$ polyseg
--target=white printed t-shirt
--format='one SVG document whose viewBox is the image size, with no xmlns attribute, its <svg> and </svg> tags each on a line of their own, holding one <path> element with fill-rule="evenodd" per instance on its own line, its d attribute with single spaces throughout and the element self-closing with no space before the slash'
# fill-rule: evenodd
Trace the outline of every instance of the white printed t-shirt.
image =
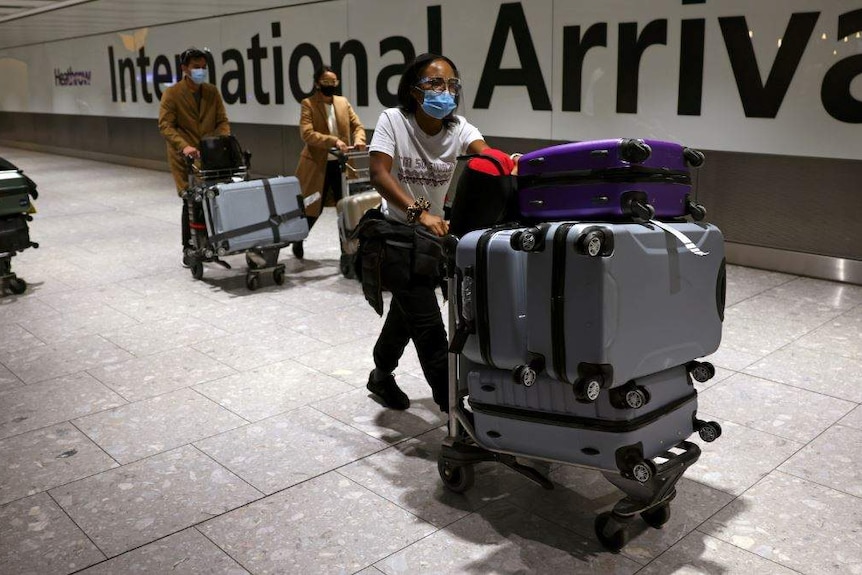
<svg viewBox="0 0 862 575">
<path fill-rule="evenodd" d="M 392 157 L 392 175 L 406 193 L 416 199 L 423 195 L 431 204 L 430 214 L 442 217 L 445 197 L 457 163 L 457 156 L 465 153 L 472 142 L 483 139 L 481 133 L 462 116 L 454 116 L 456 123 L 434 135 L 429 135 L 420 128 L 413 114 L 408 114 L 397 108 L 391 108 L 381 112 L 369 148 L 369 152 L 380 152 Z M 390 218 L 406 222 L 406 213 L 394 205 L 389 205 L 384 199 L 382 209 Z"/>
</svg>

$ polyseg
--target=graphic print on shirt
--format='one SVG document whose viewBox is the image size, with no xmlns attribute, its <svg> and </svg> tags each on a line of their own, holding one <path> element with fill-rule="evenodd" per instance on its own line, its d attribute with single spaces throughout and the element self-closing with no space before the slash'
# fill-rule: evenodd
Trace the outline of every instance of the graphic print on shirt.
<svg viewBox="0 0 862 575">
<path fill-rule="evenodd" d="M 454 172 L 455 164 L 450 162 L 440 161 L 432 162 L 419 157 L 411 157 L 400 157 L 400 166 L 397 175 L 399 182 L 407 184 L 430 186 L 443 186 L 448 184 Z"/>
</svg>

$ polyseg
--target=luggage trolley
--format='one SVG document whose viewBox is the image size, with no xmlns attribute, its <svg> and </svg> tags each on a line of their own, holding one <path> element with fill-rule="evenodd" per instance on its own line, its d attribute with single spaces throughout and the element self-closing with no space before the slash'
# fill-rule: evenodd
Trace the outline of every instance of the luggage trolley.
<svg viewBox="0 0 862 575">
<path fill-rule="evenodd" d="M 24 249 L 40 247 L 38 243 L 30 241 L 28 222 L 32 221 L 31 211 L 33 212 L 31 199 L 38 199 L 37 185 L 12 163 L 0 157 L 0 294 L 7 290 L 16 296 L 26 292 L 27 283 L 12 272 L 11 259 Z"/>
<path fill-rule="evenodd" d="M 350 238 L 362 215 L 369 209 L 381 204 L 381 198 L 371 183 L 370 177 L 369 154 L 367 150 L 359 151 L 351 147 L 346 154 L 335 148 L 330 149 L 329 156 L 338 160 L 342 178 L 342 199 L 337 202 L 336 210 L 341 252 L 339 265 L 342 275 L 350 280 L 356 277 L 354 262 L 356 253 L 358 249 L 358 240 Z"/>
<path fill-rule="evenodd" d="M 191 157 L 187 158 L 189 178 L 189 184 L 182 196 L 188 209 L 191 235 L 191 245 L 186 247 L 185 252 L 192 276 L 196 279 L 202 279 L 204 272 L 203 264 L 209 262 L 218 264 L 229 270 L 232 266 L 220 258 L 229 255 L 244 254 L 247 263 L 246 286 L 250 291 L 260 288 L 260 274 L 271 273 L 276 285 L 284 284 L 285 277 L 285 265 L 278 263 L 279 249 L 300 238 L 290 237 L 281 242 L 270 243 L 242 249 L 233 249 L 228 242 L 222 241 L 214 228 L 213 207 L 221 185 L 249 182 L 250 153 L 241 151 L 235 139 L 229 137 L 211 138 L 228 147 L 227 160 L 217 155 L 214 161 L 203 161 L 199 168 Z M 299 211 L 294 216 L 304 218 L 304 206 L 298 197 Z M 271 216 L 278 219 L 273 225 L 281 223 L 280 216 Z M 203 155 L 206 148 L 203 140 L 201 150 Z M 307 234 L 307 225 L 303 239 Z"/>
<path fill-rule="evenodd" d="M 450 353 L 449 358 L 449 432 L 441 447 L 438 463 L 438 471 L 444 484 L 451 492 L 462 493 L 470 489 L 474 481 L 474 464 L 481 462 L 500 462 L 550 491 L 554 484 L 536 468 L 520 462 L 518 458 L 583 467 L 600 471 L 605 478 L 626 495 L 611 510 L 597 515 L 594 526 L 598 541 L 609 550 L 617 551 L 624 547 L 629 538 L 628 526 L 639 514 L 649 527 L 659 528 L 670 519 L 670 502 L 676 495 L 675 485 L 688 467 L 695 463 L 700 455 L 700 447 L 683 437 L 673 441 L 666 451 L 649 459 L 644 459 L 638 450 L 619 449 L 616 453 L 617 469 L 586 465 L 574 458 L 538 456 L 527 449 L 522 451 L 493 449 L 478 432 L 474 414 L 463 406 L 463 402 L 469 391 L 461 370 L 467 370 L 469 361 L 458 353 L 460 346 L 457 313 L 455 300 L 471 296 L 460 293 L 461 287 L 455 277 L 454 256 L 458 241 L 454 236 L 448 236 L 444 244 L 448 272 Z M 714 422 L 703 422 L 693 417 L 692 426 L 705 441 L 712 441 L 720 435 L 720 427 Z M 539 423 L 554 427 L 553 413 Z M 578 452 L 590 448 L 583 445 L 571 445 L 571 451 Z"/>
</svg>

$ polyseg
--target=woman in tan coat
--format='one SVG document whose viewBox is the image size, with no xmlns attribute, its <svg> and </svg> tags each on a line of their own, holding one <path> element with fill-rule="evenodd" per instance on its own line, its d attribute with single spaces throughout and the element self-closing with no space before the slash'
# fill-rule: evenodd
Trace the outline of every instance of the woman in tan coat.
<svg viewBox="0 0 862 575">
<path fill-rule="evenodd" d="M 180 57 L 183 79 L 165 90 L 161 98 L 158 124 L 160 132 L 166 141 L 167 159 L 179 196 L 188 185 L 188 168 L 185 158 L 189 156 L 200 159 L 199 142 L 206 135 L 230 135 L 230 128 L 223 101 L 218 88 L 206 82 L 208 75 L 206 53 L 193 47 L 184 51 Z M 185 251 L 190 242 L 188 211 L 184 203 L 181 218 L 183 254 L 183 265 L 187 267 L 189 263 Z"/>
<path fill-rule="evenodd" d="M 339 83 L 336 73 L 326 65 L 316 71 L 314 75 L 315 94 L 301 102 L 300 133 L 305 145 L 301 153 L 296 172 L 304 198 L 318 192 L 321 198 L 306 208 L 310 229 L 322 212 L 328 190 L 332 192 L 332 201 L 337 202 L 341 197 L 341 174 L 338 161 L 329 157 L 328 150 L 335 147 L 345 153 L 350 147 L 360 150 L 365 149 L 366 137 L 364 128 L 359 118 L 346 98 L 335 94 Z M 305 255 L 301 241 L 292 245 L 294 255 L 300 259 Z"/>
</svg>

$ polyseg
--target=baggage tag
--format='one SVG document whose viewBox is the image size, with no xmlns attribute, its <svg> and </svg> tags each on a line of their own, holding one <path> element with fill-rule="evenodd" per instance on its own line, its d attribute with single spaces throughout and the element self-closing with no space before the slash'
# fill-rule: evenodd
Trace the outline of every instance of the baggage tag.
<svg viewBox="0 0 862 575">
<path fill-rule="evenodd" d="M 316 202 L 321 198 L 321 195 L 318 191 L 303 199 L 304 207 L 308 207 L 312 204 Z"/>
<path fill-rule="evenodd" d="M 649 220 L 649 223 L 673 235 L 692 253 L 700 257 L 707 256 L 710 252 L 705 252 L 699 249 L 686 235 L 679 231 L 656 220 Z"/>
</svg>

